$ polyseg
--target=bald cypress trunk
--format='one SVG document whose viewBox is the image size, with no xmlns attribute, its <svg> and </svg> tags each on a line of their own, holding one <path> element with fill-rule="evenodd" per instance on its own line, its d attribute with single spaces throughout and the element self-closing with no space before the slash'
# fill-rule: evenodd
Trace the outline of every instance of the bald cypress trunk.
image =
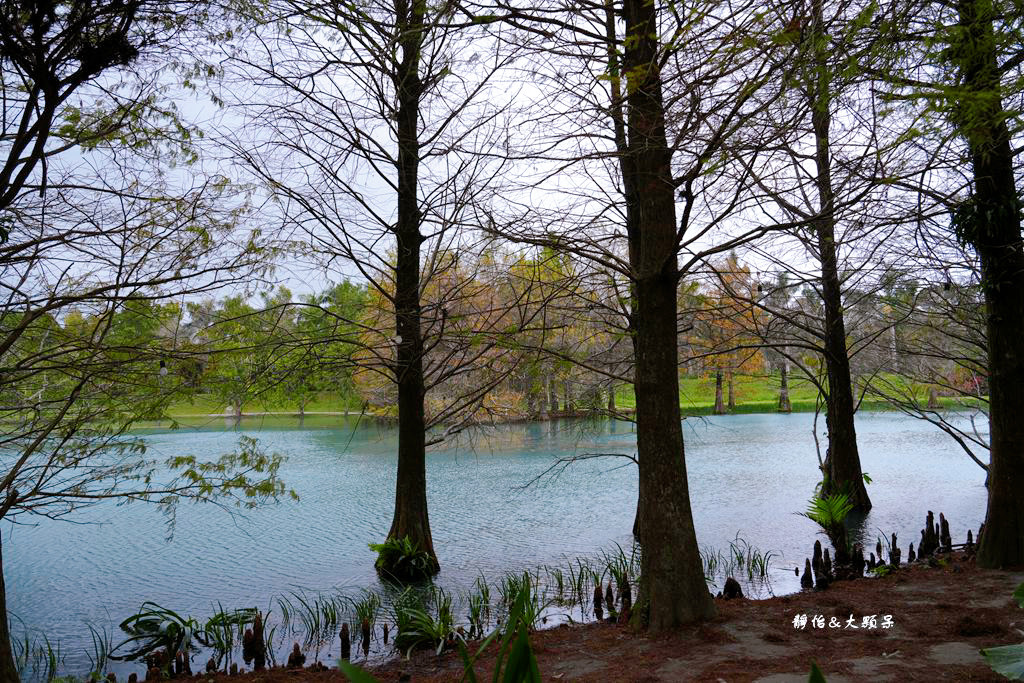
<svg viewBox="0 0 1024 683">
<path fill-rule="evenodd" d="M 9 617 L 6 605 L 6 588 L 4 579 L 2 555 L 3 548 L 2 539 L 0 537 L 0 681 L 15 683 L 20 680 L 15 664 L 9 628 Z"/>
<path fill-rule="evenodd" d="M 855 509 L 865 512 L 872 507 L 867 493 L 859 458 L 854 420 L 855 406 L 852 388 L 835 239 L 834 197 L 831 176 L 829 71 L 826 65 L 826 50 L 822 0 L 812 2 L 812 36 L 816 70 L 810 85 L 810 103 L 815 146 L 816 182 L 819 204 L 818 217 L 812 222 L 821 266 L 821 293 L 824 310 L 824 357 L 827 378 L 826 421 L 828 432 L 828 446 L 822 491 L 826 494 L 839 491 L 848 493 Z"/>
<path fill-rule="evenodd" d="M 395 372 L 398 394 L 398 459 L 394 516 L 388 537 L 395 539 L 409 538 L 420 550 L 428 553 L 432 561 L 431 571 L 439 571 L 430 528 L 426 492 L 424 382 L 420 295 L 420 250 L 422 241 L 417 192 L 417 185 L 420 149 L 417 129 L 420 102 L 424 89 L 419 76 L 419 59 L 423 34 L 423 4 L 413 0 L 395 0 L 395 7 L 402 57 L 396 71 L 398 107 L 397 116 L 398 155 L 397 160 L 397 219 L 394 232 L 396 240 L 395 303 L 397 341 Z"/>
<path fill-rule="evenodd" d="M 642 546 L 642 580 L 635 613 L 653 632 L 712 617 L 716 611 L 704 579 L 690 507 L 679 401 L 677 334 L 676 328 L 678 271 L 676 254 L 675 192 L 671 170 L 671 153 L 667 145 L 658 52 L 657 5 L 647 0 L 624 0 L 626 97 L 628 112 L 628 151 L 623 171 L 631 176 L 630 196 L 635 212 L 635 224 L 628 226 L 634 287 L 635 373 L 637 437 L 639 468 L 639 521 Z"/>
<path fill-rule="evenodd" d="M 959 44 L 951 46 L 950 55 L 959 70 L 967 101 L 962 102 L 952 119 L 968 142 L 974 177 L 974 195 L 958 213 L 957 224 L 960 238 L 974 247 L 980 259 L 987 317 L 990 446 L 989 495 L 985 527 L 979 543 L 977 563 L 986 567 L 1010 567 L 1024 565 L 1024 443 L 1024 422 L 1020 416 L 1024 405 L 1024 251 L 1021 244 L 1020 204 L 1015 185 L 1011 140 L 1001 100 L 1001 90 L 993 23 L 996 11 L 990 0 L 960 0 L 957 5 L 962 31 Z"/>
<path fill-rule="evenodd" d="M 784 361 L 780 367 L 780 385 L 778 401 L 778 412 L 783 412 L 788 413 L 792 411 L 791 400 L 790 402 L 788 383 L 788 362 Z"/>
</svg>

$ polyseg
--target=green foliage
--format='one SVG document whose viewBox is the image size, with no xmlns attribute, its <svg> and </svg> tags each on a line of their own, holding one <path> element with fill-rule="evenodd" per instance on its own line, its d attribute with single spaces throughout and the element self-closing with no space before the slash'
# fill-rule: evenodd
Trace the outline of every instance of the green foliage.
<svg viewBox="0 0 1024 683">
<path fill-rule="evenodd" d="M 59 643 L 51 643 L 44 633 L 39 640 L 33 638 L 26 629 L 20 638 L 16 637 L 11 637 L 11 645 L 15 668 L 22 680 L 33 678 L 46 681 L 54 680 L 57 669 L 64 662 Z"/>
<path fill-rule="evenodd" d="M 806 511 L 802 514 L 818 524 L 827 531 L 831 527 L 842 524 L 848 514 L 853 508 L 849 495 L 839 492 L 824 496 L 816 496 L 810 500 Z"/>
<path fill-rule="evenodd" d="M 500 644 L 495 666 L 492 682 L 519 683 L 526 681 L 537 683 L 541 680 L 536 659 L 529 641 L 529 632 L 531 628 L 530 604 L 536 604 L 536 599 L 531 593 L 530 581 L 524 581 L 510 608 L 506 628 L 503 634 L 496 631 L 483 641 L 475 654 L 471 655 L 463 642 L 459 641 L 458 646 L 464 665 L 464 680 L 474 683 L 478 683 L 478 678 L 474 669 L 475 662 L 500 635 Z"/>
<path fill-rule="evenodd" d="M 191 617 L 185 616 L 152 602 L 144 602 L 139 612 L 121 621 L 120 628 L 130 636 L 116 646 L 107 656 L 111 660 L 137 661 L 162 649 L 171 656 L 164 663 L 167 667 L 179 654 L 186 658 L 200 646 L 218 649 L 224 646 L 224 633 L 226 629 L 242 627 L 255 619 L 257 612 L 255 608 L 242 609 L 227 613 L 221 612 L 213 616 L 204 624 Z M 127 651 L 117 654 L 121 649 Z"/>
<path fill-rule="evenodd" d="M 985 660 L 993 670 L 1011 680 L 1024 680 L 1024 644 L 1012 645 L 982 649 L 981 654 Z M 1024 608 L 1024 583 L 1020 583 L 1012 594 L 1019 607 Z"/>
<path fill-rule="evenodd" d="M 491 609 L 490 602 L 490 587 L 486 580 L 483 576 L 478 576 L 474 584 L 474 588 L 464 597 L 467 605 L 469 626 L 468 638 L 472 639 L 482 637 L 485 629 L 489 625 Z"/>
<path fill-rule="evenodd" d="M 1000 203 L 992 202 L 983 206 L 977 196 L 972 196 L 962 201 L 956 205 L 952 213 L 952 227 L 961 246 L 975 246 L 979 240 L 983 241 L 990 238 L 988 229 L 1008 221 L 1019 222 L 1022 205 L 1021 201 L 1015 196 L 1010 196 Z"/>
<path fill-rule="evenodd" d="M 981 654 L 990 667 L 996 672 L 1012 680 L 1024 680 L 1024 644 L 1004 646 L 982 649 Z"/>
<path fill-rule="evenodd" d="M 845 519 L 853 507 L 849 494 L 845 492 L 835 492 L 825 496 L 817 494 L 810 500 L 806 512 L 798 513 L 817 523 L 828 537 L 838 553 L 846 553 L 848 549 L 848 543 Z"/>
<path fill-rule="evenodd" d="M 438 656 L 456 636 L 451 595 L 439 587 L 431 586 L 430 605 L 411 603 L 403 600 L 394 608 L 402 613 L 399 621 L 401 625 L 395 637 L 395 647 L 408 655 L 412 650 L 426 647 L 433 648 Z"/>
<path fill-rule="evenodd" d="M 339 660 L 338 665 L 341 672 L 353 683 L 381 683 L 378 679 L 365 671 L 360 667 L 344 660 Z"/>
<path fill-rule="evenodd" d="M 147 493 L 144 497 L 158 502 L 170 515 L 171 524 L 176 504 L 183 498 L 199 501 L 208 501 L 230 499 L 239 507 L 250 509 L 285 496 L 297 501 L 299 496 L 293 490 L 287 489 L 277 473 L 285 458 L 278 454 L 267 454 L 254 437 L 241 436 L 238 451 L 222 456 L 217 461 L 201 461 L 191 455 L 174 456 L 166 461 L 168 468 L 178 473 L 174 483 L 158 498 Z"/>
<path fill-rule="evenodd" d="M 110 653 L 113 649 L 112 644 L 112 635 L 108 632 L 106 628 L 98 629 L 91 624 L 87 624 L 92 641 L 92 651 L 87 653 L 90 664 L 90 674 L 95 677 L 101 677 L 105 669 Z"/>
<path fill-rule="evenodd" d="M 317 651 L 334 636 L 343 620 L 344 611 L 350 602 L 348 598 L 338 595 L 327 595 L 320 593 L 309 595 L 299 591 L 292 591 L 286 596 L 277 596 L 276 602 L 281 614 L 281 626 L 292 633 L 299 632 L 303 635 L 303 644 L 307 647 L 315 647 Z"/>
<path fill-rule="evenodd" d="M 763 551 L 737 535 L 725 550 L 707 547 L 700 550 L 700 555 L 706 581 L 710 584 L 718 579 L 745 573 L 749 581 L 767 581 L 771 568 L 771 562 L 775 555 L 773 551 Z"/>
<path fill-rule="evenodd" d="M 381 601 L 380 597 L 377 593 L 364 589 L 362 595 L 359 599 L 349 599 L 355 615 L 354 625 L 360 628 L 364 621 L 369 624 L 372 629 L 377 620 L 381 605 Z"/>
<path fill-rule="evenodd" d="M 815 662 L 812 661 L 811 666 L 811 670 L 809 676 L 808 683 L 826 683 L 826 679 L 820 669 Z"/>
<path fill-rule="evenodd" d="M 399 583 L 407 583 L 423 581 L 437 573 L 437 563 L 427 551 L 421 549 L 406 536 L 401 539 L 389 538 L 383 543 L 368 545 L 371 550 L 378 553 L 378 557 L 375 563 L 375 568 L 383 577 Z"/>
<path fill-rule="evenodd" d="M 541 679 L 536 658 L 529 640 L 529 633 L 531 629 L 531 606 L 539 602 L 533 593 L 530 579 L 517 582 L 520 591 L 513 597 L 504 631 L 496 630 L 481 643 L 475 653 L 471 654 L 462 638 L 455 641 L 464 666 L 463 680 L 472 683 L 480 683 L 475 669 L 475 664 L 494 642 L 500 642 L 491 683 L 540 683 Z M 413 589 L 408 589 L 395 600 L 396 619 L 403 612 L 408 616 L 400 618 L 408 625 L 429 626 L 437 636 L 442 629 L 437 628 L 442 620 L 424 619 L 423 615 L 426 611 L 422 606 L 422 600 Z M 338 667 L 347 678 L 355 683 L 377 683 L 377 679 L 357 666 L 343 660 Z M 449 600 L 446 594 L 434 592 L 435 610 Z M 422 607 L 416 607 L 417 600 Z"/>
</svg>

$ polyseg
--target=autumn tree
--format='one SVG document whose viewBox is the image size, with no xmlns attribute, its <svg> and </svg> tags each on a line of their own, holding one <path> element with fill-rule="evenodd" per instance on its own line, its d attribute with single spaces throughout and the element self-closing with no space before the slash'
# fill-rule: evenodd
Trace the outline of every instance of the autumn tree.
<svg viewBox="0 0 1024 683">
<path fill-rule="evenodd" d="M 741 262 L 736 254 L 729 254 L 725 259 L 709 264 L 711 273 L 701 299 L 701 307 L 696 313 L 699 329 L 693 337 L 692 355 L 701 357 L 704 365 L 713 371 L 715 379 L 715 395 L 714 414 L 722 414 L 735 409 L 734 374 L 739 373 L 754 373 L 763 365 L 762 343 L 751 331 L 758 326 L 753 317 L 764 315 L 753 303 L 763 286 L 747 266 Z M 723 387 L 727 383 L 728 401 L 723 395 Z"/>
</svg>

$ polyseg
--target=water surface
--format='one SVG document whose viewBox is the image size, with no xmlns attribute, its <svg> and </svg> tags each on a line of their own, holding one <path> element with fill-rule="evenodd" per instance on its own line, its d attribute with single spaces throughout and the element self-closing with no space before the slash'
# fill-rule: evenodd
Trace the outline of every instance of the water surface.
<svg viewBox="0 0 1024 683">
<path fill-rule="evenodd" d="M 115 624 L 148 600 L 196 617 L 210 615 L 218 603 L 227 608 L 267 605 L 271 596 L 297 588 L 315 591 L 341 589 L 353 593 L 378 586 L 368 543 L 384 539 L 393 513 L 396 434 L 391 428 L 364 424 L 356 428 L 337 419 L 333 427 L 260 429 L 258 423 L 236 430 L 192 428 L 148 434 L 149 455 L 159 458 L 188 453 L 211 458 L 234 449 L 241 434 L 256 437 L 268 449 L 288 456 L 279 473 L 302 500 L 232 515 L 210 505 L 183 505 L 170 542 L 164 516 L 145 504 L 103 505 L 82 512 L 73 524 L 41 520 L 38 525 L 2 528 L 9 609 L 29 627 L 61 641 L 70 673 L 85 671 L 89 634 L 82 623 Z M 428 454 L 428 495 L 434 542 L 442 569 L 437 581 L 448 588 L 467 588 L 480 573 L 495 579 L 506 570 L 552 565 L 619 544 L 628 549 L 636 503 L 636 467 L 622 457 L 585 459 L 544 474 L 560 458 L 598 453 L 635 455 L 635 435 L 629 423 L 579 420 L 503 426 Z M 817 533 L 816 525 L 795 513 L 804 509 L 820 476 L 809 414 L 757 414 L 685 419 L 686 457 L 695 525 L 701 547 L 723 548 L 737 536 L 775 555 L 771 589 L 777 594 L 800 589 L 792 567 L 802 564 Z M 901 546 L 918 539 L 926 510 L 946 513 L 956 543 L 983 520 L 985 506 L 984 473 L 946 436 L 927 424 L 895 413 L 864 413 L 856 418 L 863 469 L 874 479 L 868 490 L 875 506 L 863 525 L 873 547 L 875 537 L 898 532 Z"/>
</svg>

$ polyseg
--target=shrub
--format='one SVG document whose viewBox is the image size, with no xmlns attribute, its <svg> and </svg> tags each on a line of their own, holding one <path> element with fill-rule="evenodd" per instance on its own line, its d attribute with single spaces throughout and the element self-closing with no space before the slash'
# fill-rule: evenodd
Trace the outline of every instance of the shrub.
<svg viewBox="0 0 1024 683">
<path fill-rule="evenodd" d="M 409 583 L 423 581 L 437 573 L 438 569 L 436 560 L 426 551 L 421 549 L 406 536 L 401 539 L 389 538 L 383 543 L 375 544 L 369 544 L 370 549 L 379 554 L 374 567 L 383 577 L 399 583 Z"/>
</svg>

